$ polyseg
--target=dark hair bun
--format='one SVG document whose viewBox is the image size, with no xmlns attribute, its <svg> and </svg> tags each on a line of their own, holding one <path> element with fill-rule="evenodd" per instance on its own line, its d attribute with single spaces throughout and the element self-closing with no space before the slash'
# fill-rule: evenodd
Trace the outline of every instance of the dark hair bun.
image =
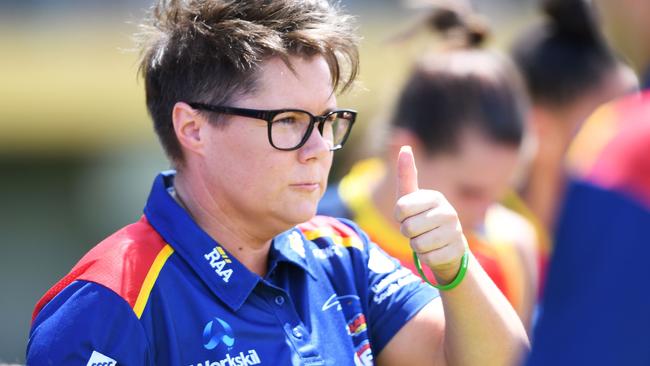
<svg viewBox="0 0 650 366">
<path fill-rule="evenodd" d="M 484 18 L 480 16 L 476 15 L 470 15 L 466 21 L 466 24 L 468 32 L 468 38 L 469 46 L 475 47 L 479 47 L 483 45 L 483 44 L 490 34 L 490 30 L 488 25 Z"/>
<path fill-rule="evenodd" d="M 481 46 L 487 38 L 489 34 L 489 28 L 486 21 L 481 17 L 470 10 L 472 9 L 465 9 L 459 6 L 454 6 L 450 3 L 444 2 L 433 2 L 431 11 L 425 23 L 428 28 L 442 35 L 451 43 L 461 47 L 472 48 Z"/>
<path fill-rule="evenodd" d="M 463 22 L 457 12 L 449 8 L 436 7 L 431 13 L 428 19 L 428 23 L 431 28 L 432 29 L 443 33 L 462 26 Z"/>
<path fill-rule="evenodd" d="M 592 9 L 586 0 L 542 0 L 541 6 L 543 11 L 550 19 L 555 28 L 560 32 L 573 37 L 592 40 L 599 37 L 599 33 L 594 14 Z"/>
</svg>

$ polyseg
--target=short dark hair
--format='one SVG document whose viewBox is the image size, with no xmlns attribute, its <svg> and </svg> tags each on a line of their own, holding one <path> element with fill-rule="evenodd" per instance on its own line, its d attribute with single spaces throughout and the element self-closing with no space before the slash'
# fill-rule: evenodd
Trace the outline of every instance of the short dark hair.
<svg viewBox="0 0 650 366">
<path fill-rule="evenodd" d="M 330 69 L 334 91 L 343 91 L 350 87 L 358 72 L 358 49 L 352 18 L 341 13 L 338 7 L 321 0 L 251 0 L 247 1 L 225 0 L 160 0 L 152 7 L 150 18 L 138 35 L 141 48 L 140 71 L 145 81 L 147 108 L 153 120 L 155 130 L 166 153 L 174 163 L 183 163 L 182 152 L 174 131 L 171 114 L 174 104 L 179 101 L 227 104 L 235 97 L 255 91 L 258 73 L 262 64 L 272 57 L 280 57 L 290 67 L 289 56 L 311 57 L 318 54 L 324 57 Z"/>
<path fill-rule="evenodd" d="M 610 71 L 618 69 L 618 61 L 605 42 L 598 26 L 594 12 L 585 0 L 544 0 L 541 5 L 546 17 L 542 23 L 533 26 L 515 41 L 512 50 L 513 58 L 521 71 L 532 99 L 536 103 L 544 105 L 561 106 L 571 103 L 577 98 L 600 84 Z"/>
<path fill-rule="evenodd" d="M 528 101 L 520 76 L 512 63 L 506 56 L 480 48 L 489 30 L 476 14 L 463 12 L 451 7 L 437 7 L 425 25 L 444 36 L 448 44 L 445 51 L 428 53 L 417 62 L 400 94 L 391 122 L 392 126 L 414 132 L 429 154 L 454 151 L 458 146 L 460 133 L 467 127 L 474 127 L 489 139 L 497 143 L 517 147 L 522 143 L 525 131 Z"/>
<path fill-rule="evenodd" d="M 527 103 L 525 91 L 518 78 L 514 67 L 504 56 L 483 50 L 458 50 L 426 56 L 418 63 L 402 91 L 393 118 L 391 125 L 414 132 L 430 154 L 446 151 L 453 151 L 457 148 L 461 131 L 468 127 L 474 127 L 491 140 L 500 144 L 519 146 L 524 138 Z"/>
</svg>

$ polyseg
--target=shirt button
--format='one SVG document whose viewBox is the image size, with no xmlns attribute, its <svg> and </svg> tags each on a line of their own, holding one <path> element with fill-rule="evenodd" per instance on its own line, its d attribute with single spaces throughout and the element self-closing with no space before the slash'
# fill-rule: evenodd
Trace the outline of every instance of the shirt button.
<svg viewBox="0 0 650 366">
<path fill-rule="evenodd" d="M 278 306 L 282 306 L 283 305 L 285 300 L 284 297 L 280 296 L 276 296 L 274 300 L 275 302 Z"/>
<path fill-rule="evenodd" d="M 300 339 L 301 339 L 303 335 L 299 327 L 295 327 L 292 329 L 292 333 L 295 338 Z"/>
</svg>

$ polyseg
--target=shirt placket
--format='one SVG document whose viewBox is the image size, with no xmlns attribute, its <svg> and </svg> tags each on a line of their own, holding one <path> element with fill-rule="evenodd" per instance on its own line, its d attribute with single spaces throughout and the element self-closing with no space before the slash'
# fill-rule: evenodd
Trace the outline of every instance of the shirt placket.
<svg viewBox="0 0 650 366">
<path fill-rule="evenodd" d="M 293 301 L 284 290 L 268 283 L 266 281 L 261 284 L 261 297 L 268 303 L 284 332 L 286 338 L 292 346 L 295 352 L 300 358 L 302 365 L 308 365 L 313 366 L 325 364 L 308 330 L 300 318 Z"/>
</svg>

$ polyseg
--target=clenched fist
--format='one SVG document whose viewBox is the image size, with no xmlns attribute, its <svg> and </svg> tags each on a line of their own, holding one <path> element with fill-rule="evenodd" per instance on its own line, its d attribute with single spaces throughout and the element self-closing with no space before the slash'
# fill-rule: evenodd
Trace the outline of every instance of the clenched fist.
<svg viewBox="0 0 650 366">
<path fill-rule="evenodd" d="M 402 234 L 409 238 L 411 247 L 418 256 L 419 260 L 430 268 L 439 284 L 443 285 L 452 281 L 458 273 L 466 246 L 466 242 L 457 213 L 441 192 L 433 190 L 419 189 L 418 185 L 417 170 L 411 148 L 403 145 L 398 156 L 397 179 L 398 198 L 395 208 L 395 217 L 401 224 L 400 229 Z"/>
</svg>

